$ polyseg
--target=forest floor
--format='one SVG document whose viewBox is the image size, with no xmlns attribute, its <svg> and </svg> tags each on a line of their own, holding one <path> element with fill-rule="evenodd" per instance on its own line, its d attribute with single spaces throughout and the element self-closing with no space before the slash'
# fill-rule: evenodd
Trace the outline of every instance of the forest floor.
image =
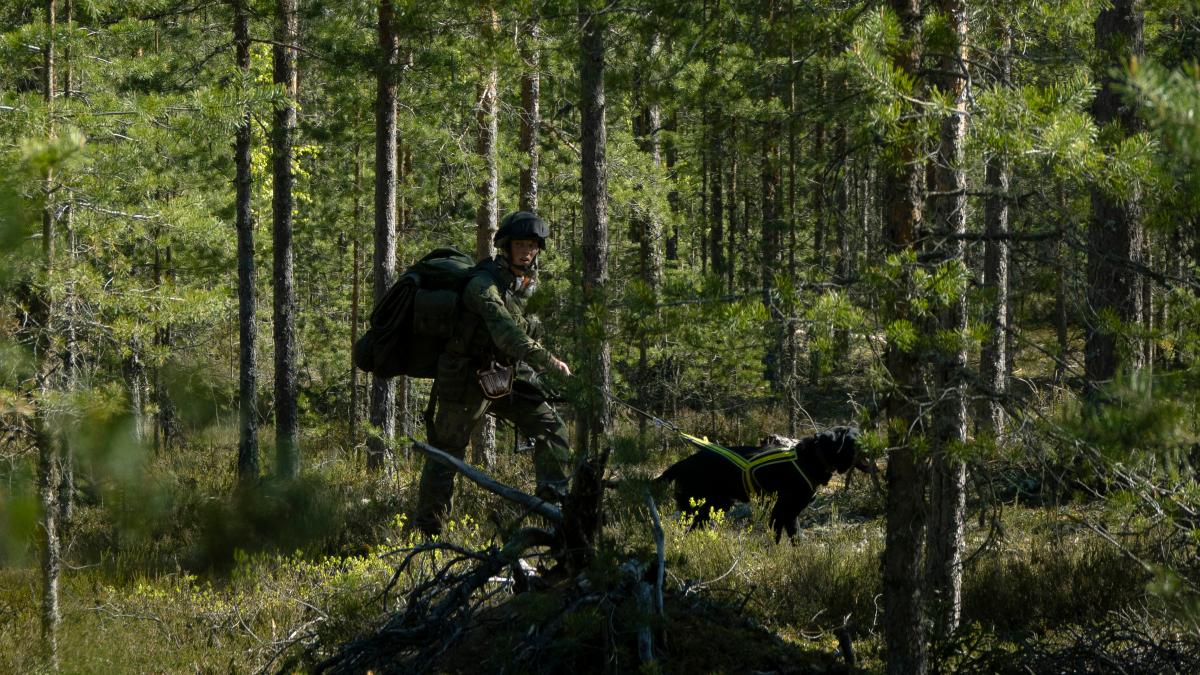
<svg viewBox="0 0 1200 675">
<path fill-rule="evenodd" d="M 402 553 L 419 542 L 405 527 L 420 460 L 400 457 L 396 471 L 368 477 L 351 454 L 328 439 L 309 438 L 308 471 L 302 481 L 284 488 L 265 481 L 251 498 L 232 499 L 234 446 L 226 436 L 197 441 L 183 449 L 154 458 L 135 489 L 110 490 L 81 478 L 82 498 L 65 542 L 60 649 L 63 672 L 243 672 L 306 669 L 339 645 L 378 625 L 419 572 L 405 576 L 391 595 L 384 593 Z M 846 669 L 837 634 L 849 636 L 861 668 L 881 669 L 882 609 L 879 563 L 883 545 L 882 495 L 860 474 L 848 484 L 838 477 L 801 516 L 802 528 L 795 543 L 776 544 L 766 526 L 766 505 L 739 508 L 707 527 L 691 530 L 664 505 L 666 552 L 666 616 L 654 624 L 659 667 L 664 672 L 835 672 Z M 1098 503 L 1054 505 L 1036 497 L 1017 476 L 999 489 L 994 504 L 972 504 L 964 588 L 964 641 L 941 646 L 943 662 L 969 668 L 998 653 L 1012 654 L 1059 639 L 1065 649 L 1079 633 L 1119 615 L 1144 616 L 1150 574 L 1088 528 L 1087 522 L 1110 517 Z M 564 619 L 554 642 L 528 654 L 528 636 L 545 614 L 562 605 L 562 585 L 528 594 L 498 593 L 433 669 L 439 672 L 500 672 L 525 657 L 517 672 L 623 672 L 637 668 L 634 642 L 616 609 L 608 615 L 596 608 Z M 38 672 L 40 577 L 31 551 L 24 562 L 0 570 L 0 672 Z M 630 487 L 610 494 L 604 549 L 613 566 L 628 557 L 652 561 L 654 546 L 639 484 L 685 450 L 678 446 L 661 459 L 614 469 Z M 513 507 L 473 486 L 461 488 L 445 539 L 467 549 L 483 549 L 521 516 Z M 528 489 L 528 456 L 501 451 L 492 472 L 501 479 Z"/>
</svg>

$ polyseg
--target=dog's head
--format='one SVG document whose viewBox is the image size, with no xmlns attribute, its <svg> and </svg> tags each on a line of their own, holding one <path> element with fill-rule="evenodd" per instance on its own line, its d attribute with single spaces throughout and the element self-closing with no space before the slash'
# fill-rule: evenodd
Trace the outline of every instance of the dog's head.
<svg viewBox="0 0 1200 675">
<path fill-rule="evenodd" d="M 875 469 L 874 465 L 866 455 L 861 452 L 858 442 L 860 431 L 854 427 L 834 427 L 814 436 L 816 443 L 815 451 L 821 454 L 827 464 L 839 473 L 846 473 L 852 468 L 858 468 L 863 471 L 870 473 Z"/>
</svg>

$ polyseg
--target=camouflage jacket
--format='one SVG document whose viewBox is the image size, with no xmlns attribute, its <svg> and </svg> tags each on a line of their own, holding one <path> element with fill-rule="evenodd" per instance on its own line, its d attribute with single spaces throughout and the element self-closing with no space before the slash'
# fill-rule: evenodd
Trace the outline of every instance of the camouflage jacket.
<svg viewBox="0 0 1200 675">
<path fill-rule="evenodd" d="M 462 304 L 455 336 L 447 350 L 454 355 L 468 357 L 482 366 L 492 359 L 508 364 L 522 362 L 542 371 L 549 367 L 551 353 L 531 335 L 536 333 L 533 321 L 525 316 L 526 299 L 513 290 L 514 277 L 503 258 L 499 257 L 479 264 L 480 270 L 473 275 L 462 292 Z"/>
</svg>

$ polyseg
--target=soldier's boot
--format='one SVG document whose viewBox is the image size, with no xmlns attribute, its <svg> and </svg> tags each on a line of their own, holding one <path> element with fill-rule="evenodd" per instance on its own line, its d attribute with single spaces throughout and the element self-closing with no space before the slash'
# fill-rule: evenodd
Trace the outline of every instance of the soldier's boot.
<svg viewBox="0 0 1200 675">
<path fill-rule="evenodd" d="M 424 465 L 419 483 L 418 498 L 412 524 L 421 532 L 430 537 L 440 535 L 442 519 L 451 510 L 455 473 L 453 469 L 427 458 Z"/>
<path fill-rule="evenodd" d="M 569 458 L 569 450 L 565 447 L 540 437 L 535 442 L 533 459 L 535 467 L 536 485 L 535 495 L 546 501 L 562 504 L 568 492 L 569 482 L 564 472 L 564 464 Z"/>
</svg>

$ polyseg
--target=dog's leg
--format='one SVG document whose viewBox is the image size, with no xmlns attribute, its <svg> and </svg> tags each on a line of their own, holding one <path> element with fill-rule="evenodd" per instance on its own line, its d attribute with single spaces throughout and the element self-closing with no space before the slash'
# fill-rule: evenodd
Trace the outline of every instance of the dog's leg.
<svg viewBox="0 0 1200 675">
<path fill-rule="evenodd" d="M 800 499 L 793 495 L 780 495 L 772 510 L 770 521 L 775 533 L 775 539 L 776 543 L 780 542 L 784 531 L 788 533 L 789 539 L 794 540 L 798 532 L 797 523 L 798 514 L 812 501 L 812 495 L 808 494 L 805 499 Z"/>
</svg>

